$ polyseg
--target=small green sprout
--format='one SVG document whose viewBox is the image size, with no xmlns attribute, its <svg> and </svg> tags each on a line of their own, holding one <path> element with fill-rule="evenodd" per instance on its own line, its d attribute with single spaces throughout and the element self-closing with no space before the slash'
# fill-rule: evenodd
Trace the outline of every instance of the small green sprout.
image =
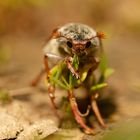
<svg viewBox="0 0 140 140">
<path fill-rule="evenodd" d="M 58 85 L 57 86 L 67 90 L 71 90 L 75 88 L 75 86 L 79 86 L 83 82 L 85 81 L 88 73 L 88 71 L 84 71 L 81 75 L 81 79 L 77 79 L 73 76 L 71 72 L 69 72 L 69 76 L 67 73 L 64 77 L 63 73 L 67 71 L 67 67 L 66 66 L 65 61 L 60 62 L 58 65 L 57 65 L 51 69 L 51 73 L 49 78 L 49 82 L 52 84 Z M 107 86 L 106 79 L 110 77 L 114 72 L 114 70 L 110 68 L 107 67 L 107 61 L 105 57 L 103 57 L 99 67 L 100 68 L 101 74 L 98 80 L 95 81 L 95 78 L 94 80 L 96 84 L 95 84 L 91 86 L 90 90 L 93 91 L 99 90 Z M 75 55 L 73 58 L 73 60 L 72 64 L 76 71 L 79 67 L 79 63 L 78 56 Z"/>
<path fill-rule="evenodd" d="M 11 101 L 11 97 L 8 92 L 7 90 L 1 89 L 0 90 L 0 100 L 3 104 L 8 103 Z"/>
</svg>

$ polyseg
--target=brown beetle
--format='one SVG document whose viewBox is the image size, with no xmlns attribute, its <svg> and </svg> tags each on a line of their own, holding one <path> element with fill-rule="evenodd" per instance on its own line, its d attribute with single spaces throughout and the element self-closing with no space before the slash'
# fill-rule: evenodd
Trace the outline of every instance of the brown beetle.
<svg viewBox="0 0 140 140">
<path fill-rule="evenodd" d="M 92 74 L 97 67 L 100 62 L 100 53 L 102 50 L 101 43 L 101 39 L 105 37 L 103 33 L 99 33 L 95 31 L 90 27 L 86 25 L 78 23 L 71 23 L 63 26 L 54 30 L 50 39 L 44 48 L 44 59 L 45 69 L 41 71 L 41 72 L 37 78 L 33 81 L 32 85 L 36 85 L 43 73 L 46 72 L 47 76 L 47 78 L 48 82 L 51 74 L 51 69 L 59 63 L 59 62 L 64 61 L 67 67 L 67 68 L 77 80 L 79 80 L 83 71 L 87 71 L 86 83 L 86 87 L 90 89 L 91 83 L 87 81 L 92 75 Z M 68 96 L 72 111 L 74 115 L 75 119 L 80 126 L 84 129 L 86 133 L 91 134 L 95 133 L 94 130 L 86 125 L 82 117 L 88 113 L 89 111 L 89 107 L 86 114 L 82 115 L 78 109 L 78 107 L 74 94 L 72 90 L 68 90 Z M 99 95 L 98 92 L 93 93 L 95 94 L 90 95 L 91 101 L 91 106 L 101 126 L 106 127 L 106 126 L 100 114 L 96 101 Z M 54 103 L 55 97 L 55 84 L 48 83 L 48 93 L 54 107 L 55 108 L 57 108 L 55 102 Z M 79 66 L 78 71 L 74 68 L 72 63 L 74 54 L 78 57 L 79 61 Z"/>
</svg>

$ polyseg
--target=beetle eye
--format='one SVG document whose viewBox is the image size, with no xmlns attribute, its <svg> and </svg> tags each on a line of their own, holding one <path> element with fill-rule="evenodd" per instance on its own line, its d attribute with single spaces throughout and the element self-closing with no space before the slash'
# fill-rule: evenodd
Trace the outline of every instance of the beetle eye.
<svg viewBox="0 0 140 140">
<path fill-rule="evenodd" d="M 89 48 L 91 44 L 91 42 L 89 40 L 86 44 L 86 48 Z"/>
<path fill-rule="evenodd" d="M 72 48 L 73 45 L 72 44 L 70 41 L 67 41 L 67 46 L 70 48 Z"/>
</svg>

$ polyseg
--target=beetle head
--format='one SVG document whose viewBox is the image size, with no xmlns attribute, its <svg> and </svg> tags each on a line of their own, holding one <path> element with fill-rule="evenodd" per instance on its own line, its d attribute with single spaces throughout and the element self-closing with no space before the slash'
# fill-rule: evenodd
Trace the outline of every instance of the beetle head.
<svg viewBox="0 0 140 140">
<path fill-rule="evenodd" d="M 64 51 L 70 54 L 84 55 L 88 55 L 90 53 L 95 52 L 100 45 L 101 44 L 100 42 L 103 37 L 104 39 L 104 34 L 102 33 L 98 33 L 93 30 L 93 29 L 88 26 L 82 24 L 70 23 L 72 24 L 68 24 L 60 28 L 55 29 L 52 35 L 52 39 L 53 38 L 57 39 L 59 43 L 61 48 L 63 48 Z"/>
</svg>

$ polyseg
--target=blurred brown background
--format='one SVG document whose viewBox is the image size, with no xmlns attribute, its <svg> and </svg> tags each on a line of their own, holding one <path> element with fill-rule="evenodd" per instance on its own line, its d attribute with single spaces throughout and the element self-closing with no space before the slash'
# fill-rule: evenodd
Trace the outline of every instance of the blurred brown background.
<svg viewBox="0 0 140 140">
<path fill-rule="evenodd" d="M 66 23 L 73 22 L 79 22 L 87 24 L 94 28 L 96 30 L 105 32 L 107 39 L 104 40 L 104 47 L 108 57 L 110 67 L 113 67 L 115 70 L 115 74 L 111 78 L 109 82 L 111 86 L 115 87 L 119 100 L 122 101 L 122 105 L 121 109 L 125 108 L 129 104 L 131 103 L 131 105 L 126 112 L 127 112 L 131 115 L 140 114 L 140 110 L 137 106 L 137 104 L 140 99 L 140 67 L 139 62 L 140 56 L 140 43 L 139 39 L 140 33 L 140 0 L 134 0 L 133 1 L 127 0 L 117 0 L 119 1 L 111 0 L 106 1 L 104 0 L 101 1 L 97 0 L 88 0 L 84 1 L 78 0 L 32 0 L 5 0 L 0 2 L 0 87 L 11 89 L 15 88 L 24 87 L 38 72 L 42 66 L 42 49 L 44 42 L 50 35 L 53 29 Z M 129 112 L 130 108 L 133 112 Z"/>
</svg>

